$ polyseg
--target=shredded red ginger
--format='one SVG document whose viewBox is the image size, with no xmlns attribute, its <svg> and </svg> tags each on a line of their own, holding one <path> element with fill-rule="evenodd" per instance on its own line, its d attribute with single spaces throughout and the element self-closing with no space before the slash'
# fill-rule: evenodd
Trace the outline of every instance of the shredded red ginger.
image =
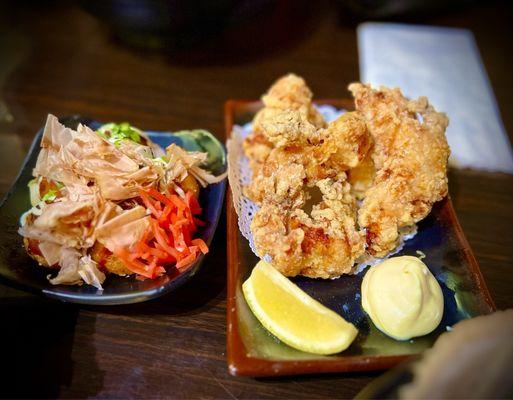
<svg viewBox="0 0 513 400">
<path fill-rule="evenodd" d="M 203 222 L 195 217 L 201 213 L 201 207 L 192 192 L 187 192 L 184 200 L 175 194 L 165 195 L 152 188 L 140 190 L 139 194 L 145 207 L 151 212 L 150 219 L 150 225 L 141 238 L 131 249 L 125 248 L 118 248 L 114 253 L 126 266 L 131 271 L 137 274 L 139 279 L 149 278 L 154 279 L 165 273 L 165 266 L 175 265 L 178 270 L 183 270 L 195 262 L 200 253 L 206 254 L 209 250 L 205 242 L 199 238 L 193 238 L 198 226 L 204 226 Z"/>
</svg>

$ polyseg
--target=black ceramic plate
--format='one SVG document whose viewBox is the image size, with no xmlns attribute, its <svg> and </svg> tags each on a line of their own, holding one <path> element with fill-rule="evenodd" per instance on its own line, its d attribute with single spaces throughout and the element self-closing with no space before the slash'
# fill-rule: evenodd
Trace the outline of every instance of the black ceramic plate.
<svg viewBox="0 0 513 400">
<path fill-rule="evenodd" d="M 50 270 L 41 267 L 26 254 L 22 244 L 22 237 L 17 233 L 20 215 L 31 207 L 27 184 L 32 178 L 32 170 L 35 165 L 39 151 L 41 138 L 43 130 L 40 130 L 34 140 L 17 179 L 3 200 L 0 206 L 0 218 L 3 227 L 0 233 L 0 279 L 10 285 L 25 290 L 46 295 L 60 300 L 78 303 L 108 305 L 134 303 L 151 299 L 170 291 L 183 284 L 197 272 L 203 260 L 203 255 L 188 269 L 180 274 L 175 270 L 155 280 L 139 281 L 132 277 L 108 276 L 102 292 L 89 285 L 76 286 L 51 285 L 46 278 Z M 147 132 L 151 139 L 164 148 L 170 144 L 175 143 L 189 150 L 204 150 L 209 152 L 209 163 L 216 175 L 226 170 L 226 157 L 224 147 L 215 137 L 181 134 L 176 135 L 166 132 Z M 201 238 L 210 246 L 222 209 L 226 180 L 201 190 L 200 203 L 203 208 L 202 220 L 207 224 L 199 233 Z M 60 120 L 65 125 L 74 129 L 80 122 L 94 129 L 100 126 L 99 122 L 77 116 Z"/>
</svg>

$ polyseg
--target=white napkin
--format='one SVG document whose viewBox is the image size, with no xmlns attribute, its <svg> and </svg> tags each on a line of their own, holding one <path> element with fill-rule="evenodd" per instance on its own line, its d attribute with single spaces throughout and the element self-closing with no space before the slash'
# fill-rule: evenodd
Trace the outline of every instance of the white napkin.
<svg viewBox="0 0 513 400">
<path fill-rule="evenodd" d="M 360 63 L 360 81 L 378 85 L 399 86 L 407 97 L 427 96 L 437 110 L 446 112 L 450 120 L 447 135 L 452 154 L 450 161 L 454 166 L 513 173 L 513 153 L 497 107 L 496 101 L 472 33 L 468 30 L 460 29 L 385 23 L 363 23 L 358 28 L 358 44 Z"/>
</svg>

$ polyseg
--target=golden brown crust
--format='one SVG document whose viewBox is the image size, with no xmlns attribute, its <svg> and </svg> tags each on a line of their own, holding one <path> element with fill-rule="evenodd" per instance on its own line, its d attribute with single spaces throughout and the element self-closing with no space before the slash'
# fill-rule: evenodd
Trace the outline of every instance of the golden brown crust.
<svg viewBox="0 0 513 400">
<path fill-rule="evenodd" d="M 126 268 L 125 264 L 104 246 L 99 242 L 97 240 L 91 250 L 91 258 L 102 268 L 109 272 L 117 275 L 124 276 L 133 274 L 133 272 Z"/>
<path fill-rule="evenodd" d="M 304 166 L 305 178 L 305 184 L 312 185 L 322 179 L 339 177 L 342 172 L 358 165 L 364 158 L 370 146 L 371 140 L 369 136 L 365 122 L 358 113 L 352 112 L 343 115 L 328 125 L 326 129 L 319 129 L 309 135 L 309 140 L 301 144 L 288 139 L 283 135 L 283 141 L 290 142 L 286 145 L 273 148 L 268 152 L 263 162 L 259 162 L 259 168 L 253 170 L 253 178 L 251 183 L 246 189 L 245 193 L 253 201 L 259 204 L 263 201 L 265 192 L 269 192 L 269 184 L 265 181 L 278 179 L 277 172 L 280 166 L 298 164 Z M 246 152 L 249 158 L 253 155 Z"/>
<path fill-rule="evenodd" d="M 200 190 L 200 186 L 195 178 L 190 174 L 188 174 L 184 180 L 179 183 L 180 187 L 186 192 L 191 191 L 196 198 L 198 198 Z"/>
<path fill-rule="evenodd" d="M 302 78 L 291 74 L 278 80 L 262 98 L 265 106 L 255 117 L 253 124 L 254 133 L 244 142 L 244 150 L 249 159 L 253 174 L 252 183 L 244 189 L 247 196 L 262 207 L 255 216 L 251 227 L 256 247 L 261 256 L 267 254 L 272 257 L 274 266 L 287 276 L 303 275 L 312 277 L 329 278 L 351 272 L 356 258 L 364 252 L 364 236 L 356 228 L 355 202 L 346 179 L 345 171 L 358 165 L 364 158 L 371 144 L 365 121 L 355 112 L 345 114 L 335 121 L 327 125 L 312 103 L 312 94 Z M 319 199 L 311 199 L 313 187 L 320 193 Z M 314 203 L 311 211 L 306 211 L 308 200 Z"/>
<path fill-rule="evenodd" d="M 356 217 L 354 199 L 349 193 L 350 187 L 341 176 L 338 180 L 329 179 L 319 180 L 315 185 L 320 191 L 322 200 L 313 205 L 310 213 L 304 210 L 308 195 L 301 181 L 282 180 L 275 187 L 284 186 L 273 197 L 266 193 L 266 198 L 253 220 L 251 227 L 256 247 L 262 256 L 267 254 L 272 257 L 273 265 L 286 276 L 303 275 L 316 278 L 332 278 L 351 272 L 356 259 L 364 253 L 364 235 L 357 231 L 355 221 Z M 290 178 L 291 174 L 281 174 Z M 282 197 L 276 197 L 280 192 Z"/>
<path fill-rule="evenodd" d="M 113 274 L 124 276 L 134 274 L 126 268 L 125 264 L 114 255 L 100 243 L 96 242 L 91 251 L 91 258 L 98 263 L 100 267 Z M 28 255 L 36 261 L 41 266 L 49 268 L 59 268 L 58 264 L 54 266 L 49 266 L 46 260 L 41 253 L 38 246 L 38 241 L 33 239 L 23 238 L 23 242 Z"/>
<path fill-rule="evenodd" d="M 437 112 L 423 97 L 410 102 L 399 90 L 386 88 L 372 89 L 369 85 L 353 84 L 348 87 L 355 97 L 356 108 L 364 117 L 374 141 L 372 156 L 376 169 L 376 175 L 372 185 L 365 193 L 365 198 L 358 214 L 358 220 L 361 227 L 366 229 L 368 250 L 371 254 L 380 257 L 385 255 L 397 246 L 400 229 L 414 224 L 427 216 L 435 202 L 446 196 L 448 190 L 447 171 L 447 163 L 450 152 L 445 135 L 448 120 L 445 114 Z"/>
</svg>

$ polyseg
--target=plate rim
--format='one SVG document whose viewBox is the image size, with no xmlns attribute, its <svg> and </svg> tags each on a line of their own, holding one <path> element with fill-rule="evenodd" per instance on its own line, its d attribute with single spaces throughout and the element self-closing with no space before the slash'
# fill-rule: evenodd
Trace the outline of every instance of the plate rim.
<svg viewBox="0 0 513 400">
<path fill-rule="evenodd" d="M 343 358 L 316 360 L 285 360 L 275 361 L 248 356 L 246 348 L 241 338 L 238 323 L 236 299 L 239 256 L 238 247 L 238 240 L 240 233 L 238 226 L 238 217 L 233 206 L 231 187 L 228 185 L 226 196 L 227 231 L 227 361 L 229 373 L 234 376 L 246 376 L 259 377 L 342 372 L 358 372 L 388 369 L 404 361 L 414 358 L 419 354 L 394 355 L 350 356 Z M 450 196 L 448 195 L 440 202 L 442 211 L 446 212 L 463 250 L 463 256 L 467 259 L 472 279 L 483 296 L 485 302 L 491 312 L 495 311 L 496 307 L 488 289 L 479 266 L 468 241 L 464 234 L 454 209 Z M 241 99 L 230 99 L 225 102 L 224 107 L 225 132 L 227 140 L 231 138 L 234 121 L 234 115 L 236 108 L 261 107 L 263 102 L 257 100 Z M 352 99 L 318 99 L 313 103 L 351 109 L 354 108 Z"/>
<path fill-rule="evenodd" d="M 93 296 L 88 296 L 84 294 L 62 293 L 51 290 L 52 285 L 47 288 L 40 288 L 13 280 L 1 274 L 0 279 L 1 283 L 16 289 L 64 302 L 87 305 L 109 306 L 139 303 L 151 300 L 161 296 L 185 284 L 188 279 L 195 275 L 203 263 L 206 255 L 202 253 L 192 266 L 169 282 L 156 288 L 149 289 L 139 292 L 134 292 L 123 294 L 116 294 Z M 33 152 L 37 151 L 37 147 L 43 134 L 44 125 L 35 135 L 19 169 L 8 190 L 0 201 L 0 209 L 13 194 L 17 185 L 29 163 Z M 213 233 L 208 244 L 209 246 L 217 230 L 222 213 L 223 207 L 226 197 L 227 178 L 216 184 L 220 185 L 220 210 L 217 214 L 213 224 Z M 69 116 L 57 117 L 60 123 L 67 123 L 76 122 L 86 124 L 102 122 L 79 114 L 73 114 Z M 218 138 L 213 135 L 218 142 L 224 153 L 225 160 L 227 160 L 227 155 L 226 147 Z M 171 131 L 163 131 L 147 130 L 153 134 L 173 135 Z M 227 169 L 227 161 L 225 162 L 225 166 Z"/>
</svg>

